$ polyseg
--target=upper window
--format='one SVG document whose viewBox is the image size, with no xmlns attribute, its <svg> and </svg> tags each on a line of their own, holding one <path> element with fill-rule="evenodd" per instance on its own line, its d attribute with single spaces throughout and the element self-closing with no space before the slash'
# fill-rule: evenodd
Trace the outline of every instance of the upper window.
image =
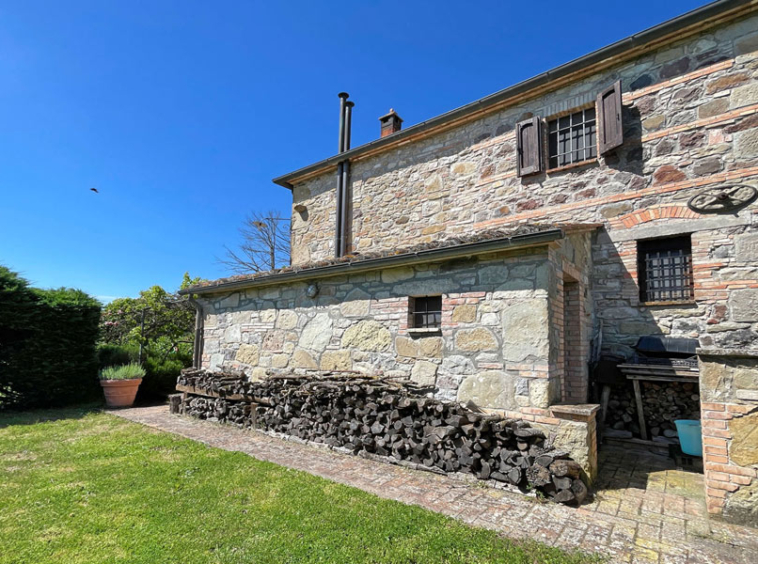
<svg viewBox="0 0 758 564">
<path fill-rule="evenodd" d="M 548 168 L 556 168 L 596 158 L 597 154 L 596 143 L 596 120 L 595 107 L 585 109 L 548 121 Z"/>
<path fill-rule="evenodd" d="M 425 297 L 417 297 L 409 299 L 411 323 L 412 328 L 438 328 L 441 326 L 442 300 L 442 296 L 427 296 Z"/>
<path fill-rule="evenodd" d="M 693 297 L 693 285 L 691 239 L 689 235 L 678 237 L 638 241 L 638 265 L 640 296 L 640 301 L 645 302 L 692 301 Z"/>
<path fill-rule="evenodd" d="M 569 114 L 547 121 L 547 132 L 548 150 L 544 151 L 543 122 L 541 118 L 533 116 L 516 124 L 517 177 L 524 177 L 544 172 L 546 167 L 555 170 L 571 164 L 585 162 L 607 154 L 615 150 L 623 144 L 623 114 L 621 82 L 617 81 L 597 94 L 595 107 L 574 111 Z M 548 157 L 546 164 L 544 156 Z"/>
</svg>

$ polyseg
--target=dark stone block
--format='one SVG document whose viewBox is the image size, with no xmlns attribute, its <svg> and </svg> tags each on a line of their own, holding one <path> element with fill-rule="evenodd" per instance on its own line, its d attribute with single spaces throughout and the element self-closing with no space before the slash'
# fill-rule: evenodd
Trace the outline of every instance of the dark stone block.
<svg viewBox="0 0 758 564">
<path fill-rule="evenodd" d="M 750 53 L 754 51 L 758 50 L 758 33 L 750 33 L 738 39 L 734 42 L 735 50 L 735 55 L 741 55 Z"/>
<path fill-rule="evenodd" d="M 725 348 L 740 348 L 749 346 L 755 343 L 758 339 L 758 335 L 750 329 L 742 329 L 733 331 L 716 334 L 714 335 L 718 345 Z"/>
<path fill-rule="evenodd" d="M 663 66 L 660 71 L 660 77 L 663 79 L 668 79 L 685 73 L 690 70 L 691 62 L 689 57 L 684 57 L 682 58 L 668 63 Z"/>
<path fill-rule="evenodd" d="M 525 201 L 519 202 L 517 205 L 517 210 L 520 211 L 531 210 L 539 208 L 542 204 L 541 201 L 534 199 L 530 199 Z"/>
<path fill-rule="evenodd" d="M 701 131 L 693 131 L 695 132 L 685 133 L 680 136 L 680 146 L 683 148 L 693 148 L 698 147 L 702 145 L 705 139 L 705 134 Z"/>
<path fill-rule="evenodd" d="M 676 143 L 673 139 L 667 138 L 663 138 L 658 144 L 655 148 L 654 151 L 655 156 L 661 156 L 671 154 L 676 148 Z"/>
<path fill-rule="evenodd" d="M 754 114 L 750 116 L 742 119 L 737 123 L 728 127 L 723 130 L 727 133 L 733 133 L 753 128 L 758 127 L 758 114 Z"/>
<path fill-rule="evenodd" d="M 653 78 L 648 74 L 643 74 L 630 84 L 630 90 L 632 91 L 647 87 L 653 83 Z"/>
<path fill-rule="evenodd" d="M 694 87 L 690 88 L 682 88 L 676 91 L 672 98 L 674 100 L 684 103 L 694 100 L 701 96 L 702 92 L 701 88 Z"/>
<path fill-rule="evenodd" d="M 663 165 L 656 170 L 653 175 L 654 182 L 657 184 L 664 184 L 682 181 L 686 179 L 686 175 L 678 168 L 672 165 Z"/>
<path fill-rule="evenodd" d="M 712 65 L 725 60 L 730 59 L 726 55 L 718 53 L 717 49 L 713 49 L 697 55 L 696 58 L 697 63 L 695 68 L 697 69 Z"/>
<path fill-rule="evenodd" d="M 640 190 L 646 187 L 647 182 L 645 178 L 640 176 L 635 176 L 629 183 L 629 190 Z"/>
<path fill-rule="evenodd" d="M 723 167 L 721 159 L 719 156 L 713 156 L 704 158 L 697 160 L 693 166 L 693 170 L 696 175 L 703 176 L 709 175 L 721 171 Z"/>
</svg>

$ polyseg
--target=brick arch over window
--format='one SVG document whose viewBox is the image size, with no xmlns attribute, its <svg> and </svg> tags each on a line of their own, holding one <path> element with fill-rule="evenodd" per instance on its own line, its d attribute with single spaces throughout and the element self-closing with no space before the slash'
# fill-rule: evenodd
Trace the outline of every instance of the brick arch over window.
<svg viewBox="0 0 758 564">
<path fill-rule="evenodd" d="M 703 215 L 693 211 L 684 205 L 678 204 L 666 204 L 635 211 L 618 217 L 610 221 L 609 229 L 628 229 L 637 225 L 661 219 L 692 219 L 705 217 Z"/>
</svg>

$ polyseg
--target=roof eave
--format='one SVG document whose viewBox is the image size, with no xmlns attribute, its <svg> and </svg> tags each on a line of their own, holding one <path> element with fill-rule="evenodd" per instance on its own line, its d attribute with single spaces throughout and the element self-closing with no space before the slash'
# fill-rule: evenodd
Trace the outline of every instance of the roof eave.
<svg viewBox="0 0 758 564">
<path fill-rule="evenodd" d="M 232 281 L 213 285 L 187 288 L 178 293 L 183 294 L 206 295 L 301 281 L 309 281 L 346 274 L 352 274 L 412 264 L 421 264 L 490 253 L 507 250 L 524 249 L 537 246 L 543 246 L 563 238 L 566 234 L 563 229 L 550 229 L 550 230 L 504 238 L 469 243 L 448 247 L 443 247 L 390 256 L 359 260 L 273 274 L 250 279 Z M 596 228 L 588 225 L 588 230 Z"/>
<path fill-rule="evenodd" d="M 567 77 L 587 67 L 609 60 L 613 64 L 620 62 L 619 56 L 668 36 L 673 41 L 683 36 L 678 33 L 692 26 L 730 14 L 735 17 L 741 14 L 746 8 L 750 11 L 758 7 L 758 0 L 718 0 L 623 39 L 507 88 L 403 130 L 354 148 L 273 179 L 273 183 L 292 190 L 295 182 L 302 178 L 307 177 L 336 166 L 340 162 L 402 142 L 412 137 L 445 125 L 446 123 L 471 115 L 481 113 L 494 106 L 503 104 L 509 99 L 536 89 L 558 79 Z"/>
</svg>

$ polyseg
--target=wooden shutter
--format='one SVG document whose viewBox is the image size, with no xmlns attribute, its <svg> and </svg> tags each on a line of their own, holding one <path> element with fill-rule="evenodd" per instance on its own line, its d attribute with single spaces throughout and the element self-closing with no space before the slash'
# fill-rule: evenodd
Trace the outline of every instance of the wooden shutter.
<svg viewBox="0 0 758 564">
<path fill-rule="evenodd" d="M 622 106 L 621 81 L 616 81 L 615 83 L 598 94 L 597 101 L 598 147 L 599 154 L 603 155 L 613 150 L 622 145 L 623 141 Z"/>
<path fill-rule="evenodd" d="M 542 172 L 542 148 L 541 121 L 539 117 L 534 117 L 518 123 L 516 127 L 517 147 L 517 175 L 521 177 Z"/>
</svg>

